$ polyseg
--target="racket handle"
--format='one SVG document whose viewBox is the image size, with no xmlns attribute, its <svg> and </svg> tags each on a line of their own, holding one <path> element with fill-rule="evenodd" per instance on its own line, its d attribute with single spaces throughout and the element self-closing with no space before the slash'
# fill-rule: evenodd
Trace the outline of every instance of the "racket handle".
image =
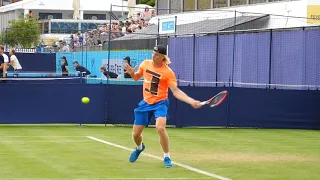
<svg viewBox="0 0 320 180">
<path fill-rule="evenodd" d="M 207 102 L 208 101 L 204 101 L 199 103 L 202 105 L 205 105 Z"/>
</svg>

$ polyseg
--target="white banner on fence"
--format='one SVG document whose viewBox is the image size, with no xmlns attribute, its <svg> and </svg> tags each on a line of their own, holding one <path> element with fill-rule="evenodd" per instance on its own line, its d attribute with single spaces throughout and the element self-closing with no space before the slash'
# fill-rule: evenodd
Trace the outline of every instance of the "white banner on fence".
<svg viewBox="0 0 320 180">
<path fill-rule="evenodd" d="M 159 34 L 175 34 L 176 30 L 176 16 L 172 16 L 174 17 L 170 17 L 160 18 L 159 21 Z"/>
<path fill-rule="evenodd" d="M 109 70 L 111 72 L 113 72 L 119 75 L 120 77 L 124 72 L 124 68 L 123 70 L 124 65 L 124 61 L 121 59 L 110 59 Z M 102 66 L 106 68 L 108 71 L 108 59 L 103 59 L 102 62 Z"/>
</svg>

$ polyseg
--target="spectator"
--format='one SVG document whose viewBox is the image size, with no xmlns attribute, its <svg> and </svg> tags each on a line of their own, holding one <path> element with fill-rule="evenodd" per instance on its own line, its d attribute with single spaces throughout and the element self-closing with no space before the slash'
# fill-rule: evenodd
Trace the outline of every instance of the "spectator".
<svg viewBox="0 0 320 180">
<path fill-rule="evenodd" d="M 29 18 L 33 18 L 33 13 L 30 9 L 29 14 Z"/>
<path fill-rule="evenodd" d="M 151 12 L 148 7 L 145 7 L 145 9 L 143 13 L 143 19 L 148 21 L 149 20 L 150 20 L 152 15 Z"/>
<path fill-rule="evenodd" d="M 124 58 L 125 63 L 129 64 L 131 67 L 130 61 L 130 57 L 128 56 Z M 131 77 L 128 73 L 124 73 L 124 78 L 131 78 Z"/>
<path fill-rule="evenodd" d="M 119 75 L 115 73 L 110 71 L 107 71 L 105 67 L 100 67 L 100 72 L 101 72 L 108 78 L 117 78 L 118 76 Z"/>
<path fill-rule="evenodd" d="M 80 72 L 83 76 L 88 76 L 92 73 L 84 67 L 80 65 L 79 65 L 78 61 L 74 61 L 73 64 L 76 70 L 76 71 Z"/>
<path fill-rule="evenodd" d="M 13 49 L 11 49 L 9 53 L 10 57 L 10 65 L 13 67 L 14 71 L 14 77 L 17 77 L 19 73 L 20 72 L 22 71 L 22 67 L 21 64 L 20 64 L 18 59 L 15 54 L 15 50 Z"/>
<path fill-rule="evenodd" d="M 68 76 L 68 71 L 69 73 L 68 66 L 68 62 L 65 56 L 63 56 L 61 60 L 62 60 L 62 66 L 61 64 L 62 72 L 62 76 Z"/>
<path fill-rule="evenodd" d="M 61 41 L 59 41 L 59 43 L 60 47 L 59 52 L 69 52 L 70 51 L 68 47 L 66 45 L 65 47 L 65 42 Z"/>
<path fill-rule="evenodd" d="M 2 73 L 0 75 L 1 76 L 4 78 L 6 78 L 7 74 L 8 64 L 9 64 L 9 60 L 8 56 L 4 53 L 4 47 L 2 46 L 0 46 L 0 56 L 4 57 L 3 58 L 3 64 L 1 65 L 2 69 Z"/>
<path fill-rule="evenodd" d="M 2 75 L 4 75 L 3 67 L 4 69 L 4 59 L 2 55 L 0 55 L 0 78 L 4 78 L 6 77 Z M 5 83 L 6 81 L 5 80 L 1 80 L 0 83 Z"/>
</svg>

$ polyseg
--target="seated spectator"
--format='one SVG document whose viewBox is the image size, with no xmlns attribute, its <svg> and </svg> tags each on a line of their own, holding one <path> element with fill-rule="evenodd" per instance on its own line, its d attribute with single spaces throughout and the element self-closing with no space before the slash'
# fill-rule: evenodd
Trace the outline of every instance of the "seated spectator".
<svg viewBox="0 0 320 180">
<path fill-rule="evenodd" d="M 59 41 L 59 43 L 60 47 L 59 52 L 69 52 L 70 51 L 68 47 L 66 45 L 65 47 L 65 42 L 61 41 Z"/>
<path fill-rule="evenodd" d="M 9 53 L 10 59 L 10 66 L 12 66 L 14 70 L 14 77 L 17 77 L 19 73 L 20 72 L 22 71 L 22 67 L 21 64 L 20 64 L 18 59 L 15 54 L 15 50 L 13 49 L 11 49 Z"/>
<path fill-rule="evenodd" d="M 100 67 L 100 72 L 101 72 L 108 78 L 117 78 L 118 76 L 119 75 L 115 73 L 110 71 L 107 71 L 105 67 Z"/>
</svg>

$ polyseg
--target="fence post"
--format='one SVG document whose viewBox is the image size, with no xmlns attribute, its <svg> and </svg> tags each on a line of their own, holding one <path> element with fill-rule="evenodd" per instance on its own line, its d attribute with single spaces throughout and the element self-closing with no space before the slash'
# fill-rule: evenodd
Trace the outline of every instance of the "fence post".
<svg viewBox="0 0 320 180">
<path fill-rule="evenodd" d="M 156 41 L 156 45 L 155 45 L 156 47 L 159 43 L 160 39 L 160 35 L 159 30 L 160 32 L 160 25 L 161 27 L 160 22 L 160 18 L 158 18 L 158 28 Z"/>
<path fill-rule="evenodd" d="M 110 59 L 111 43 L 111 31 L 112 33 L 111 28 L 112 30 L 111 26 L 112 22 L 111 20 L 112 16 L 112 2 L 110 5 L 109 16 L 110 20 L 109 21 L 110 26 L 109 30 L 108 45 L 108 64 L 107 62 L 108 67 L 107 68 L 109 72 L 110 70 L 109 71 L 110 64 Z M 109 97 L 108 99 L 109 95 L 109 77 L 107 77 L 106 92 L 106 102 L 105 107 L 106 109 L 105 120 L 106 125 L 108 121 L 108 103 Z"/>
<path fill-rule="evenodd" d="M 230 94 L 231 90 L 232 92 L 232 87 L 231 89 L 230 84 L 231 79 L 229 76 L 229 84 L 228 82 L 229 86 L 227 88 L 228 90 L 227 103 L 226 107 L 227 105 L 226 112 L 226 118 L 225 122 L 226 123 L 225 125 L 227 129 L 229 126 L 229 119 L 230 113 L 229 115 L 230 101 L 231 92 Z"/>
<path fill-rule="evenodd" d="M 218 72 L 219 68 L 218 67 L 219 53 L 219 34 L 217 31 L 217 35 L 216 50 L 216 87 L 218 87 L 218 82 L 217 84 L 218 80 Z"/>
<path fill-rule="evenodd" d="M 196 43 L 195 34 L 193 34 L 193 87 L 195 87 L 195 60 L 196 62 L 195 58 L 196 60 L 196 54 L 195 56 L 196 52 Z"/>
<path fill-rule="evenodd" d="M 233 88 L 234 76 L 234 72 L 235 66 L 234 68 L 235 64 L 235 51 L 236 43 L 235 45 L 236 41 L 236 12 L 235 10 L 234 25 L 234 29 L 233 44 L 233 56 L 232 71 L 232 86 Z"/>
<path fill-rule="evenodd" d="M 8 28 L 7 27 L 5 31 L 6 39 L 5 51 L 7 51 L 8 47 L 8 33 L 7 32 Z"/>
<path fill-rule="evenodd" d="M 272 78 L 271 76 L 272 72 L 271 74 L 272 68 L 272 44 L 273 36 L 272 38 L 273 32 L 271 28 L 270 30 L 270 38 L 269 53 L 269 80 L 267 88 L 269 87 L 270 90 L 271 88 L 271 84 L 270 86 L 271 82 L 271 78 Z"/>
</svg>

